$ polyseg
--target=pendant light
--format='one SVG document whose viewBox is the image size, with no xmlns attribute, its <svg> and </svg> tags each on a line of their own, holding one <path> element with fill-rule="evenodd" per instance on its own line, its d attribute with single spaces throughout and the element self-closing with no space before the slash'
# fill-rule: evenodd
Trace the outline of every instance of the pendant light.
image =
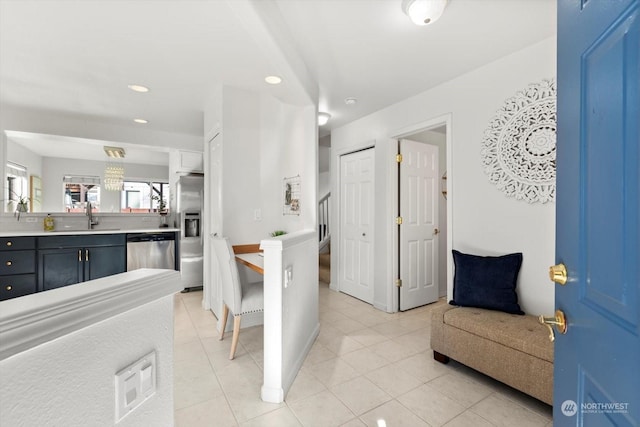
<svg viewBox="0 0 640 427">
<path fill-rule="evenodd" d="M 105 168 L 104 175 L 104 186 L 107 191 L 122 191 L 123 189 L 125 169 L 122 163 L 125 156 L 125 152 L 124 148 L 118 147 L 104 146 L 104 151 L 108 158 Z"/>
</svg>

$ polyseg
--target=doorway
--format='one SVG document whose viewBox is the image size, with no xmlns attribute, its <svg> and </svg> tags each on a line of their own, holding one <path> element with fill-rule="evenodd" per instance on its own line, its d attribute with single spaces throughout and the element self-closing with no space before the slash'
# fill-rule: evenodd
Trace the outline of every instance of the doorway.
<svg viewBox="0 0 640 427">
<path fill-rule="evenodd" d="M 437 301 L 439 294 L 439 261 L 440 221 L 439 208 L 441 194 L 439 190 L 440 173 L 439 148 L 436 144 L 418 142 L 411 139 L 403 139 L 398 142 L 399 155 L 397 160 L 398 170 L 399 213 L 397 222 L 399 239 L 398 243 L 399 259 L 399 310 L 403 311 Z M 432 135 L 425 131 L 426 137 L 423 139 L 439 141 L 445 139 L 436 132 Z"/>
<path fill-rule="evenodd" d="M 204 182 L 204 193 L 209 196 L 206 200 L 202 214 L 204 229 L 203 233 L 204 239 L 203 252 L 205 260 L 213 260 L 204 263 L 203 280 L 203 308 L 211 310 L 218 319 L 220 319 L 222 310 L 222 295 L 216 259 L 212 245 L 211 236 L 223 236 L 222 193 L 223 149 L 223 136 L 217 129 L 210 137 L 205 145 L 204 158 L 205 177 Z"/>
<path fill-rule="evenodd" d="M 451 119 L 449 115 L 416 125 L 397 133 L 394 140 L 390 142 L 394 150 L 402 149 L 402 140 L 407 140 L 410 156 L 421 156 L 423 163 L 428 157 L 437 165 L 430 165 L 430 171 L 414 171 L 409 174 L 415 176 L 403 178 L 402 165 L 407 158 L 404 152 L 396 174 L 391 174 L 390 182 L 391 200 L 398 201 L 394 213 L 393 237 L 394 245 L 392 257 L 394 260 L 393 273 L 395 288 L 391 296 L 392 306 L 401 311 L 435 302 L 438 298 L 446 296 L 452 276 L 452 261 L 449 255 L 452 243 L 450 202 L 448 197 L 451 190 L 451 157 L 449 128 Z M 418 180 L 424 181 L 421 187 L 414 184 Z M 404 218 L 411 214 L 414 218 Z"/>
</svg>

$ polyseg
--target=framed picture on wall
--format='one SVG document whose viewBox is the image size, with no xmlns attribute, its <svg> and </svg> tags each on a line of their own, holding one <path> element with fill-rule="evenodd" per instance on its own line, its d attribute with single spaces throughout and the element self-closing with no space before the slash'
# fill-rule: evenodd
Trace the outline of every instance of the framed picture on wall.
<svg viewBox="0 0 640 427">
<path fill-rule="evenodd" d="M 294 177 L 284 178 L 284 198 L 283 215 L 300 215 L 300 175 Z"/>
</svg>

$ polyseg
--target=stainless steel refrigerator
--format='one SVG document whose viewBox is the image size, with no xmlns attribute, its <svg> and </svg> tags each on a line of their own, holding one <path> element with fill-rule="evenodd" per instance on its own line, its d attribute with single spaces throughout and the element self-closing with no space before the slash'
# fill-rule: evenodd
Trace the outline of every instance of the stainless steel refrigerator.
<svg viewBox="0 0 640 427">
<path fill-rule="evenodd" d="M 185 291 L 202 289 L 203 283 L 203 223 L 202 218 L 204 202 L 204 176 L 200 174 L 188 174 L 180 177 L 176 185 L 176 218 L 179 222 L 180 234 L 180 247 L 179 252 L 182 283 Z"/>
</svg>

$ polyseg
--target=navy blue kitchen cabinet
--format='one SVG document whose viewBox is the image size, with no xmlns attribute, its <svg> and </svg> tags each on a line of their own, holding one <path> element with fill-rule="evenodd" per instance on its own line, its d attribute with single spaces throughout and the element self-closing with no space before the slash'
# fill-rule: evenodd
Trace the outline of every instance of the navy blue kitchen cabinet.
<svg viewBox="0 0 640 427">
<path fill-rule="evenodd" d="M 35 237 L 22 237 L 10 238 L 4 237 L 0 239 L 0 301 L 21 296 L 30 294 L 36 292 L 36 241 Z"/>
<path fill-rule="evenodd" d="M 44 291 L 116 274 L 126 272 L 126 236 L 122 234 L 113 234 L 111 235 L 47 236 L 38 238 L 38 291 Z"/>
</svg>

